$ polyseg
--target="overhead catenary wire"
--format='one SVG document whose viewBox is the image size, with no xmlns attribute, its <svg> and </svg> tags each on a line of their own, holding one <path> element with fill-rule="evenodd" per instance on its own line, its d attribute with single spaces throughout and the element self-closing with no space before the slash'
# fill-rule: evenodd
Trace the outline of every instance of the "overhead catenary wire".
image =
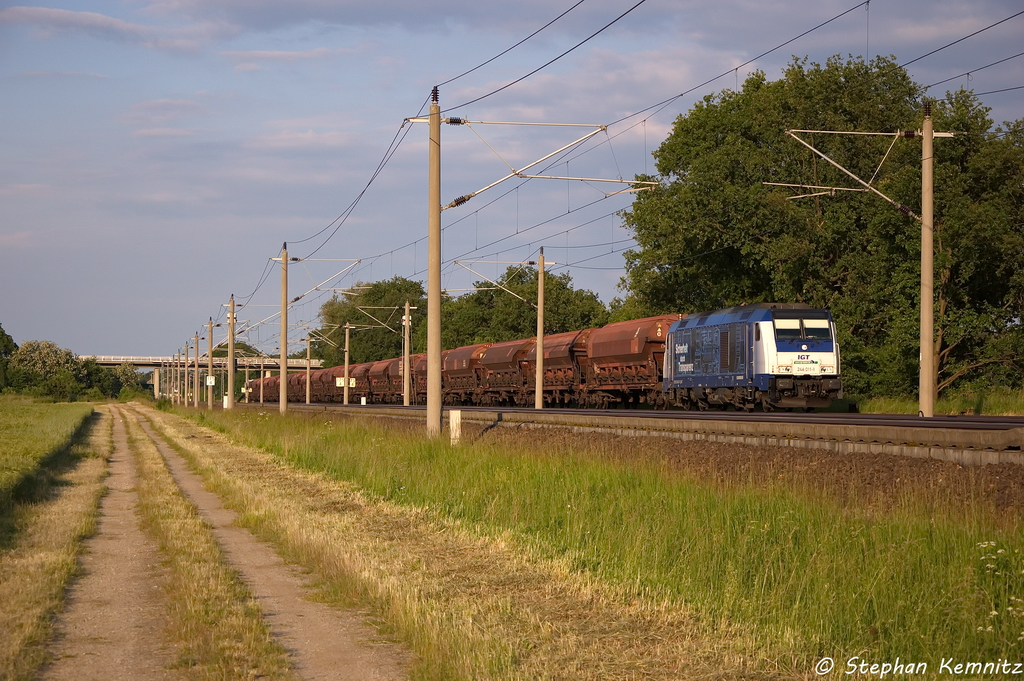
<svg viewBox="0 0 1024 681">
<path fill-rule="evenodd" d="M 961 38 L 933 50 L 927 53 L 900 65 L 903 68 L 957 44 L 1019 16 L 1024 15 L 1024 10 L 1023 10 L 1012 15 Z"/>
<path fill-rule="evenodd" d="M 1024 89 L 1024 85 L 1011 87 L 999 89 L 985 92 L 975 93 L 978 96 L 1005 92 L 1017 90 Z"/>
<path fill-rule="evenodd" d="M 608 136 L 605 142 L 598 143 L 571 156 L 568 160 L 572 161 L 589 153 L 602 144 L 606 143 L 642 124 L 651 118 L 657 115 L 675 101 L 749 65 L 764 57 L 777 51 L 803 37 L 843 17 L 861 7 L 869 5 L 870 0 L 865 0 L 797 35 L 765 51 L 741 64 L 704 81 L 678 94 L 620 118 L 607 124 L 608 128 L 650 111 L 649 115 L 613 135 Z"/>
<path fill-rule="evenodd" d="M 596 32 L 592 34 L 569 50 L 535 70 L 501 88 L 481 97 L 445 110 L 446 111 L 468 105 L 498 92 L 526 78 L 556 61 L 588 41 L 615 23 L 638 7 L 646 0 L 641 0 L 625 12 Z M 865 0 L 801 33 L 786 41 L 781 43 L 736 67 L 737 69 L 750 64 L 757 60 L 786 46 L 802 37 L 823 27 L 859 8 L 868 4 L 869 0 Z M 653 115 L 657 114 L 672 102 L 721 78 L 734 71 L 731 69 L 668 99 L 612 122 L 609 126 L 617 124 L 653 109 L 657 109 Z M 394 140 L 367 185 L 350 207 L 337 219 L 313 236 L 302 241 L 306 241 L 322 233 L 331 226 L 351 214 L 359 200 L 371 183 L 382 170 L 384 166 L 397 149 Z M 604 144 L 609 144 L 612 139 L 635 127 L 635 125 L 612 136 L 606 136 L 606 140 L 576 154 L 568 160 L 573 160 Z M 371 262 L 386 254 L 413 246 L 425 238 L 420 238 L 398 248 L 363 259 L 366 261 Z M 520 183 L 488 204 L 480 208 L 485 208 L 522 185 L 524 183 Z M 313 253 L 321 249 L 340 228 L 340 223 L 332 233 Z M 552 161 L 552 165 L 563 162 L 564 157 Z M 404 120 L 403 125 L 396 134 L 396 139 L 404 127 Z M 457 223 L 453 222 L 443 228 L 444 229 Z M 421 113 L 426 100 L 420 108 Z M 486 245 L 480 248 L 487 248 Z M 401 135 L 403 140 L 405 135 Z"/>
<path fill-rule="evenodd" d="M 616 23 L 646 2 L 646 0 L 640 0 L 637 3 L 624 12 L 607 24 L 580 42 L 547 62 L 526 74 L 490 92 L 458 105 L 442 110 L 442 113 L 463 107 L 481 101 L 494 95 L 526 79 L 561 59 L 586 43 Z"/>
<path fill-rule="evenodd" d="M 926 89 L 966 76 L 970 76 L 970 75 L 991 67 L 1019 57 L 1024 56 L 1024 52 L 1019 53 L 1011 56 L 965 72 L 929 85 L 925 86 Z"/>
<path fill-rule="evenodd" d="M 438 83 L 438 87 L 446 85 L 472 73 L 498 59 L 529 40 L 565 16 L 587 0 L 578 0 L 577 2 L 548 22 L 527 36 L 503 51 L 472 68 L 458 75 Z"/>
<path fill-rule="evenodd" d="M 674 101 L 692 92 L 713 82 L 718 79 L 727 75 L 742 67 L 747 65 L 787 45 L 803 36 L 828 24 L 837 19 L 862 6 L 867 6 L 869 0 L 868 1 L 860 3 L 851 8 L 820 24 L 783 43 L 781 43 L 777 46 L 757 56 L 738 67 L 735 67 L 717 76 L 689 89 L 684 92 L 680 94 L 639 111 L 619 119 L 608 125 L 613 125 L 627 120 L 641 114 L 649 112 L 655 109 L 658 109 L 651 116 L 655 115 L 661 111 L 670 104 Z M 984 31 L 994 27 L 1024 13 L 1024 12 L 1021 12 L 993 24 L 951 43 L 930 52 L 906 63 L 904 66 L 914 63 L 937 52 L 952 46 Z M 401 250 L 408 247 L 415 246 L 419 241 L 423 241 L 424 237 L 419 239 L 415 240 L 406 245 L 396 249 L 392 249 L 389 251 L 370 258 L 364 259 L 365 260 L 375 261 L 384 255 L 389 254 L 393 254 L 397 250 Z M 491 246 L 499 242 L 505 241 L 510 237 L 506 237 L 496 241 L 489 243 L 491 244 L 478 245 L 478 247 L 466 252 L 467 254 L 478 253 Z M 380 173 L 378 172 L 383 169 L 383 164 L 386 164 L 386 159 L 388 159 L 393 155 L 394 149 L 389 146 L 389 151 L 385 153 L 385 157 L 382 160 L 383 163 L 378 165 L 378 169 L 379 170 L 375 171 L 375 175 Z M 576 155 L 572 157 L 573 159 L 583 155 L 592 151 L 600 146 L 600 144 L 597 144 L 588 149 L 582 150 L 578 149 L 574 151 Z M 1001 89 L 997 90 L 993 90 L 985 93 L 977 93 L 980 94 L 990 94 L 1020 89 L 1024 86 L 1019 87 L 1014 87 Z M 493 57 L 492 60 L 488 60 L 488 62 L 485 62 L 479 66 L 455 77 L 444 82 L 450 82 L 477 69 L 494 59 Z M 610 140 L 627 131 L 624 130 L 612 136 L 609 136 L 608 139 L 601 143 L 602 144 L 610 142 Z M 321 234 L 332 226 L 335 223 L 333 222 L 323 229 L 311 238 L 315 238 L 317 235 Z M 508 85 L 495 91 L 489 94 L 493 94 L 512 85 L 516 82 L 519 82 L 523 79 L 519 79 L 516 81 L 514 81 Z M 559 217 L 563 217 L 561 215 L 556 217 L 538 224 L 537 226 L 548 223 Z M 460 218 L 460 219 L 447 225 L 446 225 L 445 229 L 450 226 L 453 226 L 465 218 Z M 458 105 L 460 107 L 478 101 L 483 98 L 478 98 L 472 102 L 468 102 Z M 536 69 L 522 78 L 528 77 L 541 69 Z M 261 284 L 267 277 L 265 268 L 264 274 L 261 278 Z M 332 233 L 332 235 L 337 232 L 341 225 L 339 224 Z M 513 46 L 513 48 L 526 40 L 528 40 L 530 36 L 527 37 L 527 38 Z M 637 3 L 637 5 L 635 5 L 628 11 L 631 11 L 637 7 L 641 3 Z M 346 214 L 351 212 L 349 209 L 343 216 L 339 216 L 339 219 L 342 219 Z M 479 210 L 475 211 L 471 215 L 479 215 Z M 580 3 L 576 3 L 578 4 L 572 6 L 567 12 L 576 7 Z M 520 230 L 520 233 L 534 228 L 530 227 L 525 230 Z M 396 139 L 398 136 L 402 131 L 401 127 L 398 134 L 396 132 Z M 644 118 L 641 122 L 645 122 L 650 116 Z M 481 208 L 484 209 L 491 205 L 490 203 Z M 325 245 L 326 241 L 317 249 L 318 250 Z M 559 56 L 558 58 L 564 57 L 567 52 Z M 501 53 L 494 58 L 496 58 L 502 54 L 506 53 L 508 51 Z M 945 81 L 941 81 L 932 85 L 942 84 L 940 83 Z M 556 20 L 565 14 L 564 13 L 555 19 Z M 1000 63 L 1006 60 L 1001 60 L 995 63 Z M 554 62 L 550 62 L 544 66 L 546 66 Z M 494 200 L 500 200 L 501 197 L 497 197 L 499 198 Z M 550 21 L 545 27 L 550 25 Z M 627 129 L 632 129 L 635 125 Z M 401 139 L 405 139 L 403 134 Z M 515 190 L 514 187 L 510 192 Z M 1010 57 L 1006 59 L 1010 59 L 1014 57 Z M 491 95 L 486 95 L 483 97 L 490 96 Z M 369 265 L 372 266 L 372 261 Z M 254 294 L 255 290 L 250 296 Z M 535 33 L 530 35 L 535 35 L 536 31 Z M 1019 54 L 1014 56 L 1020 56 Z M 986 68 L 985 66 L 980 68 Z M 564 214 L 563 215 L 568 214 L 568 212 Z M 606 253 L 601 255 L 607 255 Z M 457 107 L 451 107 L 454 108 L 459 108 Z M 540 68 L 544 68 L 543 66 Z M 394 145 L 394 139 L 393 142 Z"/>
</svg>

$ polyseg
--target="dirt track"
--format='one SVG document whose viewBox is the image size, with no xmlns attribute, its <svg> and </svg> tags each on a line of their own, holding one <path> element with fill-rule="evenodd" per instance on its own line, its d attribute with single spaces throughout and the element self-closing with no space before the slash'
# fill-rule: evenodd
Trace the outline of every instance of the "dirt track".
<svg viewBox="0 0 1024 681">
<path fill-rule="evenodd" d="M 81 563 L 82 575 L 71 587 L 64 613 L 59 617 L 57 638 L 50 649 L 54 659 L 42 672 L 43 679 L 174 679 L 187 677 L 167 636 L 162 557 L 154 541 L 140 528 L 135 488 L 138 473 L 128 440 L 124 419 L 139 419 L 138 413 L 123 407 L 110 407 L 114 417 L 114 452 L 110 460 L 109 492 L 102 502 L 97 534 L 89 540 Z M 355 613 L 339 611 L 309 599 L 303 575 L 289 566 L 267 545 L 233 524 L 235 513 L 223 508 L 218 497 L 203 488 L 201 481 L 143 418 L 143 432 L 155 443 L 176 481 L 212 529 L 232 568 L 238 571 L 260 605 L 273 632 L 288 651 L 297 677 L 307 679 L 404 679 L 407 656 L 397 646 L 369 643 L 378 636 Z"/>
<path fill-rule="evenodd" d="M 157 544 L 140 528 L 137 516 L 136 472 L 123 418 L 114 410 L 113 453 L 109 461 L 108 492 L 101 503 L 97 533 L 87 541 L 81 564 L 82 576 L 71 590 L 58 625 L 59 638 L 50 649 L 55 659 L 44 671 L 43 678 L 56 681 L 66 679 L 167 679 L 184 678 L 167 669 L 176 659 L 164 635 L 166 602 L 161 588 L 164 578 Z"/>
</svg>

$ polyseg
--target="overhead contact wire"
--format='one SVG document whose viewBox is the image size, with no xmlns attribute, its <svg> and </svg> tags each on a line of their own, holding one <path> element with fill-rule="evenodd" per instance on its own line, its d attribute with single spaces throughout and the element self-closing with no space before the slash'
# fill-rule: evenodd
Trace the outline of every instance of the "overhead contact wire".
<svg viewBox="0 0 1024 681">
<path fill-rule="evenodd" d="M 561 59 L 592 39 L 616 23 L 644 3 L 647 0 L 641 0 L 600 29 L 572 47 L 544 64 L 521 77 L 509 83 L 486 94 L 455 106 L 442 110 L 445 112 L 460 108 L 475 103 L 492 96 L 520 82 L 533 75 Z"/>
<path fill-rule="evenodd" d="M 559 20 L 587 0 L 579 0 L 575 4 L 570 7 L 544 25 L 510 47 L 491 58 L 472 68 L 450 79 L 437 83 L 438 87 L 446 85 L 474 72 L 501 57 L 529 40 Z"/>
<path fill-rule="evenodd" d="M 903 68 L 945 49 L 957 44 L 1014 18 L 1019 16 L 1024 15 L 1024 10 L 1019 12 L 979 30 L 918 57 L 899 66 Z"/>
</svg>

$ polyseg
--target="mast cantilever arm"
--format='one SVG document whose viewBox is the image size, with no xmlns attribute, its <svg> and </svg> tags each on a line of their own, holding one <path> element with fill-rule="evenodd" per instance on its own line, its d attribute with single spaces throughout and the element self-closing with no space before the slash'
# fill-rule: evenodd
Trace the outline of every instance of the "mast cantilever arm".
<svg viewBox="0 0 1024 681">
<path fill-rule="evenodd" d="M 489 278 L 472 269 L 456 259 L 455 263 L 461 267 L 495 285 L 498 289 L 502 290 L 527 303 L 535 307 L 538 305 L 524 298 L 500 283 Z"/>
<path fill-rule="evenodd" d="M 507 180 L 518 176 L 524 171 L 535 166 L 556 155 L 581 143 L 605 130 L 604 126 L 601 127 L 562 147 L 521 168 L 510 173 L 496 181 L 489 184 L 482 188 L 471 193 L 457 198 L 447 205 L 443 206 L 441 210 L 444 210 L 462 205 L 477 195 Z"/>
<path fill-rule="evenodd" d="M 899 211 L 921 222 L 921 217 L 911 211 L 908 207 L 901 203 L 892 199 L 881 192 L 838 163 L 822 152 L 796 135 L 794 130 L 787 130 L 786 133 L 805 146 L 813 152 L 850 177 L 869 191 L 877 195 L 896 207 Z"/>
</svg>

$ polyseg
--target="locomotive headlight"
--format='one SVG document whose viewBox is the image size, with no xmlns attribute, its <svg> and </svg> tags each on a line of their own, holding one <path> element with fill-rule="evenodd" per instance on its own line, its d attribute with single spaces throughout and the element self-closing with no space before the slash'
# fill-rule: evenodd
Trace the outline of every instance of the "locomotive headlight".
<svg viewBox="0 0 1024 681">
<path fill-rule="evenodd" d="M 793 369 L 792 365 L 781 365 L 778 367 L 779 373 L 792 373 Z"/>
<path fill-rule="evenodd" d="M 831 374 L 835 373 L 835 367 L 826 365 L 822 367 L 822 373 Z"/>
</svg>

